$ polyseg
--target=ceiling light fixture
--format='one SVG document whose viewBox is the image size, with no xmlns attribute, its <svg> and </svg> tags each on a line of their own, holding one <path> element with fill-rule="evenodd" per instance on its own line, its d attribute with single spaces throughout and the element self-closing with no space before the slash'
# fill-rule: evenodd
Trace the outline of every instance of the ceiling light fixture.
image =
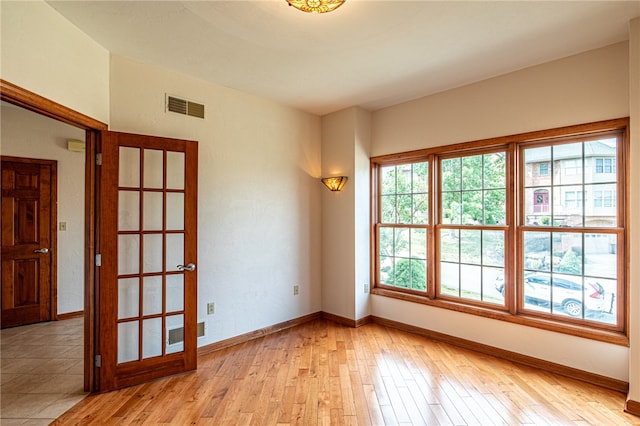
<svg viewBox="0 0 640 426">
<path fill-rule="evenodd" d="M 292 6 L 299 10 L 309 13 L 322 13 L 329 12 L 334 10 L 343 4 L 346 0 L 287 0 L 287 3 Z"/>
</svg>

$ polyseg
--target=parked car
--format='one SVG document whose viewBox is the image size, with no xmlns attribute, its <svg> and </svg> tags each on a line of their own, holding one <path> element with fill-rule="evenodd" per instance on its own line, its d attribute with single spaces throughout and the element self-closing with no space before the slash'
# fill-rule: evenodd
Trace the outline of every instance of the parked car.
<svg viewBox="0 0 640 426">
<path fill-rule="evenodd" d="M 569 315 L 575 317 L 581 317 L 583 310 L 583 301 L 587 309 L 595 311 L 603 311 L 610 307 L 605 302 L 605 291 L 601 284 L 595 281 L 586 280 L 583 288 L 581 283 L 575 282 L 565 278 L 553 277 L 552 279 L 550 274 L 529 273 L 525 275 L 524 284 L 525 302 L 545 305 L 549 305 L 552 299 L 554 304 L 561 305 L 564 311 Z M 502 275 L 496 278 L 495 287 L 500 293 L 504 295 L 504 279 Z M 550 280 L 552 280 L 553 295 L 550 290 Z"/>
</svg>

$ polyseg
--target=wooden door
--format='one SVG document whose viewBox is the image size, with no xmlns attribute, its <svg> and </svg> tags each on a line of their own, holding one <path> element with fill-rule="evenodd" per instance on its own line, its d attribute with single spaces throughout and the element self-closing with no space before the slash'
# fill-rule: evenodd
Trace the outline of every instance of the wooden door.
<svg viewBox="0 0 640 426">
<path fill-rule="evenodd" d="M 105 391 L 138 384 L 152 379 L 195 369 L 197 353 L 196 323 L 197 311 L 197 184 L 197 142 L 102 131 L 101 146 L 101 164 L 98 168 L 98 250 L 99 254 L 97 315 L 99 333 L 97 337 L 98 391 Z"/>
<path fill-rule="evenodd" d="M 52 289 L 55 283 L 55 233 L 56 177 L 57 169 L 55 161 L 16 158 L 3 156 L 1 161 L 2 191 L 1 222 L 1 307 L 1 328 L 17 326 L 51 320 L 52 310 L 55 305 L 52 301 L 53 293 Z"/>
</svg>

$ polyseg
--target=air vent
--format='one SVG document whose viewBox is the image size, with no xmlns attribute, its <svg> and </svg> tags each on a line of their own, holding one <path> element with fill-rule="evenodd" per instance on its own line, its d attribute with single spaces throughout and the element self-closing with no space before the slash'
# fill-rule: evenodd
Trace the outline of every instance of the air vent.
<svg viewBox="0 0 640 426">
<path fill-rule="evenodd" d="M 180 328 L 176 328 L 168 330 L 168 344 L 171 345 L 182 342 L 184 342 L 184 329 L 185 328 L 181 327 Z"/>
<path fill-rule="evenodd" d="M 166 98 L 166 110 L 169 111 L 184 115 L 187 115 L 195 117 L 204 119 L 205 108 L 203 104 L 198 103 L 167 95 Z"/>
<path fill-rule="evenodd" d="M 184 342 L 184 327 L 176 327 L 178 328 L 168 329 L 168 344 L 171 345 Z M 197 337 L 199 338 L 205 336 L 205 322 L 197 322 Z"/>
</svg>

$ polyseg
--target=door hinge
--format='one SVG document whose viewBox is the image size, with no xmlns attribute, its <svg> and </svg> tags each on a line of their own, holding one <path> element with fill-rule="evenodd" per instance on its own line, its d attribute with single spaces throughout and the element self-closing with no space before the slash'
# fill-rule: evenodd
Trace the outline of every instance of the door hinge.
<svg viewBox="0 0 640 426">
<path fill-rule="evenodd" d="M 95 266 L 100 267 L 101 265 L 101 254 L 96 254 L 95 259 Z"/>
<path fill-rule="evenodd" d="M 97 153 L 96 156 L 96 165 L 102 166 L 102 153 Z"/>
<path fill-rule="evenodd" d="M 95 355 L 95 361 L 94 363 L 95 367 L 101 367 L 101 355 Z"/>
</svg>

